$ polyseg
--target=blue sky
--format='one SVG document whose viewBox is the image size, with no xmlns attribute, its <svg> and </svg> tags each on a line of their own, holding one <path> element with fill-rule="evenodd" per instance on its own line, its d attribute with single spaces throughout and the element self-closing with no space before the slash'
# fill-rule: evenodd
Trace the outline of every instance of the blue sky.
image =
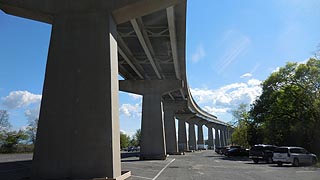
<svg viewBox="0 0 320 180">
<path fill-rule="evenodd" d="M 241 103 L 251 103 L 261 92 L 260 83 L 269 76 L 271 72 L 289 61 L 302 62 L 312 57 L 320 42 L 320 9 L 320 0 L 244 0 L 240 1 L 230 0 L 221 1 L 203 0 L 199 1 L 189 0 L 187 12 L 187 75 L 190 88 L 197 103 L 204 109 L 218 116 L 219 119 L 227 122 L 233 119 L 229 112 Z M 0 11 L 0 109 L 8 110 L 10 117 L 10 121 L 14 129 L 18 129 L 27 125 L 27 121 L 38 116 L 42 90 L 46 60 L 51 30 L 50 25 L 8 15 Z M 121 129 L 129 134 L 133 134 L 140 127 L 141 109 L 141 96 L 120 92 L 120 121 Z"/>
</svg>

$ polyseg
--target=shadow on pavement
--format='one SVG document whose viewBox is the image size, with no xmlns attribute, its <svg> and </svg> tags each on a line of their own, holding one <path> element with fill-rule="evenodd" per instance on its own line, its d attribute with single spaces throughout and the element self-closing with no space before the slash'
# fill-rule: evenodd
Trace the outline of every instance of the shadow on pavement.
<svg viewBox="0 0 320 180">
<path fill-rule="evenodd" d="M 121 159 L 133 157 L 139 157 L 140 156 L 140 152 L 122 152 L 121 155 Z"/>
<path fill-rule="evenodd" d="M 252 160 L 247 157 L 225 157 L 227 156 L 219 158 L 223 160 L 236 161 L 250 161 Z"/>
<path fill-rule="evenodd" d="M 8 162 L 4 162 L 0 163 L 0 179 L 3 180 L 17 180 L 25 178 L 30 176 L 31 171 L 31 167 L 32 161 L 30 160 L 26 161 L 22 161 Z"/>
<path fill-rule="evenodd" d="M 28 179 L 29 176 L 30 178 L 31 172 L 32 160 L 25 160 L 27 161 L 22 161 L 4 162 L 0 162 L 0 180 L 15 180 Z M 139 159 L 133 157 L 138 157 L 140 156 L 140 152 L 122 152 L 121 155 L 121 161 L 124 162 L 128 162 L 139 161 Z"/>
<path fill-rule="evenodd" d="M 223 156 L 219 155 L 210 155 L 208 156 L 203 156 L 206 157 L 210 158 L 214 158 L 218 157 L 218 158 Z"/>
</svg>

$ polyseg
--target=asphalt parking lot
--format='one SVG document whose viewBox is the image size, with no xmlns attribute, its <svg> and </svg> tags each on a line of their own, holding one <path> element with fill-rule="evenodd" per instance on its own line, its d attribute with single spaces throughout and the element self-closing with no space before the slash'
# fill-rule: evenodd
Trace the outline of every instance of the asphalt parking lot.
<svg viewBox="0 0 320 180">
<path fill-rule="evenodd" d="M 135 154 L 126 153 L 126 154 L 122 156 L 122 170 L 131 170 L 132 176 L 127 180 L 184 180 L 188 179 L 193 180 L 320 180 L 320 169 L 312 166 L 293 167 L 289 165 L 279 167 L 274 164 L 269 164 L 263 163 L 255 164 L 247 158 L 230 158 L 219 155 L 210 149 L 205 151 L 199 151 L 182 155 L 170 156 L 164 161 L 139 161 Z M 4 155 L 0 154 L 0 180 L 17 180 L 29 176 L 31 165 L 32 154 L 24 155 Z"/>
<path fill-rule="evenodd" d="M 145 179 L 170 180 L 168 179 L 183 180 L 187 179 L 194 180 L 320 180 L 320 169 L 310 166 L 292 167 L 291 165 L 287 165 L 280 167 L 274 164 L 269 164 L 263 163 L 255 164 L 247 158 L 236 157 L 230 158 L 217 154 L 211 150 L 199 151 L 180 156 L 169 156 L 166 161 L 134 161 L 132 158 L 132 161 L 122 162 L 122 168 L 126 170 L 131 170 L 132 175 L 128 180 L 141 180 Z"/>
</svg>

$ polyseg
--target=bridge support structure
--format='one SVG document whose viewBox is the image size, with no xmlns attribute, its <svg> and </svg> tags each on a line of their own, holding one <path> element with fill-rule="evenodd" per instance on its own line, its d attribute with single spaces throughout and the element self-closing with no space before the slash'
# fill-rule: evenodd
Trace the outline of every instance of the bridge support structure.
<svg viewBox="0 0 320 180">
<path fill-rule="evenodd" d="M 205 146 L 204 138 L 203 129 L 204 122 L 200 121 L 197 123 L 198 132 L 198 136 L 197 145 L 199 150 L 203 150 Z"/>
<path fill-rule="evenodd" d="M 163 107 L 161 99 L 162 94 L 181 88 L 183 84 L 181 80 L 121 80 L 120 83 L 120 90 L 143 95 L 142 113 L 141 132 L 140 157 L 141 160 L 162 160 L 166 159 L 166 145 L 164 127 L 163 111 Z"/>
<path fill-rule="evenodd" d="M 220 147 L 221 147 L 220 136 L 219 135 L 219 131 L 217 125 L 212 124 L 211 126 L 214 128 L 215 132 L 214 144 L 215 148 Z"/>
<path fill-rule="evenodd" d="M 188 143 L 187 139 L 186 126 L 186 121 L 184 120 L 179 120 L 178 123 L 178 144 L 179 152 L 184 152 L 189 151 Z"/>
<path fill-rule="evenodd" d="M 164 126 L 165 132 L 166 150 L 167 154 L 172 155 L 176 155 L 181 154 L 179 151 L 177 141 L 176 129 L 175 116 L 175 112 L 180 109 L 187 106 L 186 101 L 181 101 L 175 100 L 177 101 L 172 101 L 166 100 L 168 101 L 163 101 L 164 109 Z"/>
<path fill-rule="evenodd" d="M 188 121 L 189 127 L 188 131 L 189 133 L 188 132 L 189 138 L 188 142 L 189 144 L 189 150 L 198 150 L 196 140 L 195 125 L 195 123 L 190 121 Z"/>
<path fill-rule="evenodd" d="M 213 130 L 210 124 L 205 125 L 207 126 L 208 130 L 208 149 L 214 149 L 214 145 L 213 134 Z"/>
<path fill-rule="evenodd" d="M 178 146 L 179 152 L 185 152 L 189 151 L 189 149 L 187 137 L 186 127 L 186 123 L 190 118 L 194 116 L 193 114 L 176 114 L 176 116 L 178 120 Z"/>
</svg>

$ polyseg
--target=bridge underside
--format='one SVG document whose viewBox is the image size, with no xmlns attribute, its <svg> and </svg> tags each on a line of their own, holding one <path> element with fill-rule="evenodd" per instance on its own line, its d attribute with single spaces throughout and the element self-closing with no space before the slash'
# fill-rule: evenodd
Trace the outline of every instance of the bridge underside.
<svg viewBox="0 0 320 180">
<path fill-rule="evenodd" d="M 10 14 L 52 24 L 52 32 L 46 70 L 36 144 L 32 172 L 32 179 L 60 179 L 64 178 L 75 179 L 106 178 L 113 179 L 122 178 L 120 163 L 120 154 L 119 109 L 118 94 L 119 90 L 143 95 L 141 159 L 165 159 L 168 153 L 174 154 L 179 152 L 175 130 L 175 118 L 180 119 L 179 132 L 179 140 L 182 147 L 179 151 L 185 151 L 189 149 L 186 134 L 185 122 L 198 125 L 198 137 L 203 137 L 202 126 L 215 125 L 216 134 L 220 129 L 220 137 L 225 137 L 224 131 L 227 124 L 220 121 L 216 117 L 205 112 L 195 104 L 189 90 L 186 77 L 185 45 L 186 27 L 186 2 L 182 0 L 123 0 L 107 1 L 101 0 L 93 1 L 79 0 L 75 2 L 69 0 L 65 1 L 47 0 L 40 1 L 32 0 L 0 0 L 0 9 Z M 125 79 L 118 82 L 118 73 Z M 198 145 L 203 143 L 203 138 L 198 141 Z M 193 140 L 193 148 L 197 146 Z M 216 142 L 226 142 L 224 139 Z"/>
</svg>

